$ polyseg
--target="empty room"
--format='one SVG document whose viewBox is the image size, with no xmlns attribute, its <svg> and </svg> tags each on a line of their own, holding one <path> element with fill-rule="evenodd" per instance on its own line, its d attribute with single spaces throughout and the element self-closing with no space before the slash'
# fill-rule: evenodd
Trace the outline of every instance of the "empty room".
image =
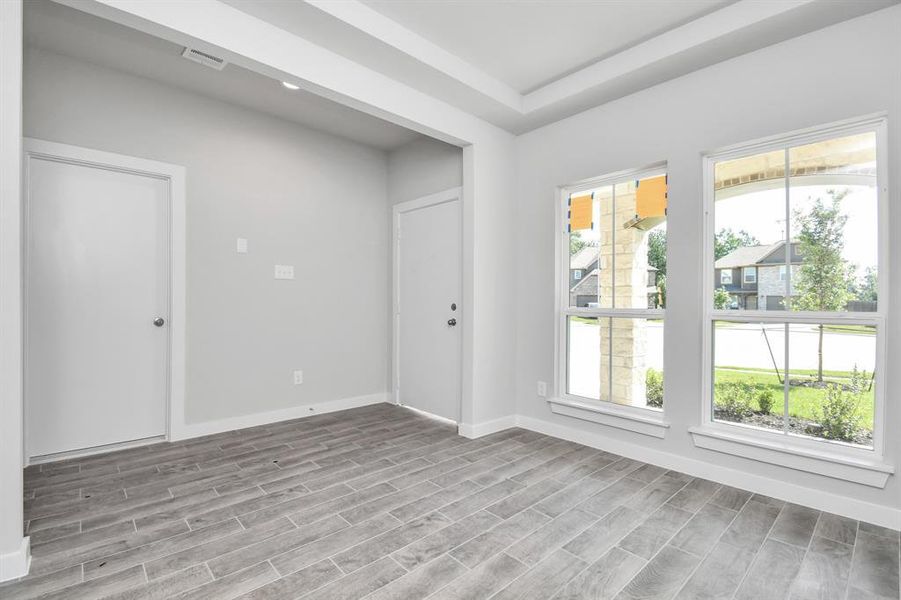
<svg viewBox="0 0 901 600">
<path fill-rule="evenodd" d="M 0 599 L 357 600 L 901 600 L 901 0 L 0 0 Z"/>
</svg>

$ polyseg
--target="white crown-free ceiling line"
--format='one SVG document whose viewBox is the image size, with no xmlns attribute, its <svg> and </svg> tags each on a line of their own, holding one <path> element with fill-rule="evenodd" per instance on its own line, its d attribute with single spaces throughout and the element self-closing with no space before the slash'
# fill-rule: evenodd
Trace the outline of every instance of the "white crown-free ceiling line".
<svg viewBox="0 0 901 600">
<path fill-rule="evenodd" d="M 353 27 L 361 32 L 390 46 L 423 64 L 449 76 L 466 86 L 486 96 L 522 116 L 550 107 L 603 84 L 672 56 L 809 4 L 818 0 L 783 0 L 779 2 L 761 2 L 757 0 L 741 0 L 650 39 L 547 84 L 527 94 L 521 94 L 506 84 L 357 0 L 338 2 L 327 0 L 303 0 L 312 6 Z"/>
</svg>

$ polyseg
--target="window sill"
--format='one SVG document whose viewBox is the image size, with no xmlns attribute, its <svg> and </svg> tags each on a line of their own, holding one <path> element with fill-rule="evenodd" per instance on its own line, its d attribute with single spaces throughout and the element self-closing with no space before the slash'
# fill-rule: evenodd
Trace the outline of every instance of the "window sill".
<svg viewBox="0 0 901 600">
<path fill-rule="evenodd" d="M 696 447 L 702 448 L 798 470 L 879 488 L 884 488 L 890 475 L 894 474 L 894 467 L 880 461 L 833 452 L 813 450 L 786 443 L 767 440 L 751 435 L 727 431 L 711 426 L 700 426 L 689 429 Z"/>
<path fill-rule="evenodd" d="M 615 405 L 605 406 L 600 403 L 595 403 L 566 398 L 550 398 L 548 403 L 553 413 L 635 432 L 663 439 L 670 424 L 663 419 L 662 413 L 651 412 L 647 415 L 638 414 L 629 409 Z"/>
</svg>

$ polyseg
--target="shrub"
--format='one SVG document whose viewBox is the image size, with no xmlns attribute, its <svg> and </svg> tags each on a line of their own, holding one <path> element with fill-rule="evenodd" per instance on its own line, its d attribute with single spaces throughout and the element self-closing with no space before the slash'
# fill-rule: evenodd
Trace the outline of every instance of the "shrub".
<svg viewBox="0 0 901 600">
<path fill-rule="evenodd" d="M 740 421 L 752 415 L 754 411 L 751 406 L 751 401 L 754 396 L 754 386 L 745 382 L 723 382 L 715 385 L 715 391 L 714 395 L 716 407 L 720 409 L 725 417 L 734 420 Z"/>
<path fill-rule="evenodd" d="M 772 389 L 768 388 L 761 388 L 757 395 L 757 403 L 761 413 L 766 414 L 770 414 L 775 404 L 775 395 Z"/>
<path fill-rule="evenodd" d="M 726 309 L 729 307 L 732 301 L 731 296 L 727 290 L 723 286 L 714 290 L 714 308 L 719 310 Z"/>
<path fill-rule="evenodd" d="M 866 371 L 858 371 L 857 364 L 855 363 L 852 370 L 850 381 L 850 389 L 854 394 L 859 395 L 869 390 L 868 381 L 869 377 Z"/>
<path fill-rule="evenodd" d="M 663 373 L 652 368 L 648 368 L 646 372 L 646 397 L 648 406 L 659 408 L 663 406 Z"/>
<path fill-rule="evenodd" d="M 822 404 L 818 411 L 818 418 L 822 427 L 822 434 L 824 438 L 850 442 L 854 440 L 854 436 L 859 427 L 860 420 L 859 407 L 862 392 L 854 390 L 861 390 L 852 379 L 851 391 L 845 391 L 840 384 L 829 383 L 826 387 L 826 393 Z"/>
</svg>

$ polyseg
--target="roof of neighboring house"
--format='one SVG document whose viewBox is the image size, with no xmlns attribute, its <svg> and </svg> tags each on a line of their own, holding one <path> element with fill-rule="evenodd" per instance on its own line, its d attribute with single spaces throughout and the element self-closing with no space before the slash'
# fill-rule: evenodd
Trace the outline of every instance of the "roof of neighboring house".
<svg viewBox="0 0 901 600">
<path fill-rule="evenodd" d="M 598 260 L 599 249 L 597 246 L 586 246 L 570 257 L 570 269 L 586 269 Z"/>
<path fill-rule="evenodd" d="M 598 285 L 597 280 L 598 270 L 594 269 L 588 274 L 584 276 L 571 287 L 571 293 L 586 295 L 597 295 L 598 291 Z"/>
<path fill-rule="evenodd" d="M 725 269 L 736 268 L 755 265 L 781 246 L 784 242 L 781 241 L 774 244 L 740 247 L 715 262 L 715 269 Z"/>
</svg>

